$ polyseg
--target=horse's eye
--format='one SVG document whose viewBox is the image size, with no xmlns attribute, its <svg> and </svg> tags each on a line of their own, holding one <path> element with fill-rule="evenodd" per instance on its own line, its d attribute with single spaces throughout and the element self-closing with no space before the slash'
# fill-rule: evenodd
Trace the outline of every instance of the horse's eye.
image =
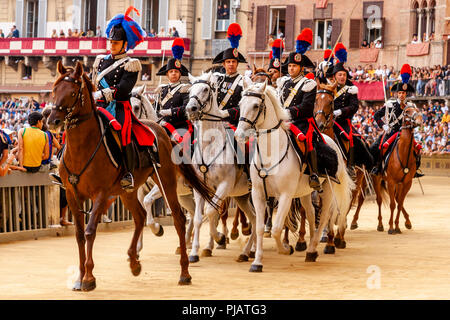
<svg viewBox="0 0 450 320">
<path fill-rule="evenodd" d="M 254 105 L 253 108 L 254 109 L 256 110 L 260 107 L 258 105 Z"/>
<path fill-rule="evenodd" d="M 206 93 L 207 92 L 207 88 L 204 88 L 203 91 L 204 92 Z"/>
</svg>

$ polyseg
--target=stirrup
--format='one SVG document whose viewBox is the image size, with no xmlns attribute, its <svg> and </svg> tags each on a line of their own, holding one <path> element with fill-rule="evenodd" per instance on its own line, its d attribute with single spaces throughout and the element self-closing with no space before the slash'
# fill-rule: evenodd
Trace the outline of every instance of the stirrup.
<svg viewBox="0 0 450 320">
<path fill-rule="evenodd" d="M 133 175 L 129 172 L 127 172 L 122 178 L 120 182 L 122 189 L 126 190 L 128 192 L 132 192 L 134 188 L 134 180 Z"/>
<path fill-rule="evenodd" d="M 64 185 L 63 185 L 61 177 L 55 173 L 49 173 L 49 176 L 52 183 L 58 185 L 64 189 L 65 189 Z"/>
<path fill-rule="evenodd" d="M 310 174 L 309 181 L 309 186 L 313 189 L 319 193 L 321 193 L 323 192 L 321 184 L 319 180 L 319 178 L 317 174 Z"/>
<path fill-rule="evenodd" d="M 415 174 L 414 178 L 419 178 L 424 176 L 425 175 L 421 172 L 419 172 L 419 170 L 422 171 L 419 169 L 417 169 Z"/>
</svg>

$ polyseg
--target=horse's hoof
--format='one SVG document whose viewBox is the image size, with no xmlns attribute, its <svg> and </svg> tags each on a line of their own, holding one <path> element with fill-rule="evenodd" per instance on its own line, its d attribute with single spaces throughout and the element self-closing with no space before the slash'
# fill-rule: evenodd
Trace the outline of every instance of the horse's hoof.
<svg viewBox="0 0 450 320">
<path fill-rule="evenodd" d="M 164 232 L 163 226 L 161 225 L 160 224 L 160 228 L 158 232 L 159 233 L 154 234 L 158 237 L 159 237 L 163 236 Z"/>
<path fill-rule="evenodd" d="M 250 268 L 249 272 L 262 272 L 263 266 L 261 265 L 254 265 L 252 264 Z"/>
<path fill-rule="evenodd" d="M 226 237 L 226 244 L 229 244 L 230 242 L 230 241 L 229 237 Z"/>
<path fill-rule="evenodd" d="M 80 281 L 76 281 L 73 286 L 72 289 L 74 291 L 79 291 L 83 290 L 81 288 L 82 285 Z"/>
<path fill-rule="evenodd" d="M 305 262 L 315 262 L 318 256 L 318 253 L 316 252 L 307 252 L 306 255 Z"/>
<path fill-rule="evenodd" d="M 398 228 L 397 227 L 394 231 L 394 234 L 401 234 L 402 233 L 400 229 Z"/>
<path fill-rule="evenodd" d="M 377 227 L 377 231 L 382 232 L 384 232 L 384 228 L 382 225 Z"/>
<path fill-rule="evenodd" d="M 411 229 L 412 227 L 411 223 L 409 223 L 405 222 L 405 226 L 407 229 Z"/>
<path fill-rule="evenodd" d="M 336 247 L 339 247 L 341 241 L 340 238 L 334 238 L 334 243 Z"/>
<path fill-rule="evenodd" d="M 346 247 L 346 241 L 344 240 L 340 240 L 338 245 L 335 246 L 340 249 L 345 249 Z"/>
<path fill-rule="evenodd" d="M 251 226 L 249 226 L 245 228 L 241 228 L 242 234 L 246 236 L 249 236 L 251 233 Z"/>
<path fill-rule="evenodd" d="M 192 283 L 191 280 L 192 278 L 190 276 L 186 277 L 181 276 L 178 283 L 180 285 L 190 285 Z"/>
<path fill-rule="evenodd" d="M 218 245 L 217 244 L 216 249 L 226 249 L 226 244 L 222 244 L 224 245 Z"/>
<path fill-rule="evenodd" d="M 354 230 L 358 228 L 358 224 L 351 224 L 351 226 L 350 230 Z"/>
<path fill-rule="evenodd" d="M 301 252 L 306 250 L 307 249 L 307 245 L 306 242 L 297 242 L 295 249 L 297 251 Z"/>
<path fill-rule="evenodd" d="M 290 248 L 290 252 L 289 255 L 292 255 L 294 253 L 294 249 L 293 246 L 290 245 L 289 248 Z"/>
<path fill-rule="evenodd" d="M 249 257 L 250 258 L 254 259 L 255 257 L 255 252 L 251 251 L 250 250 Z"/>
<path fill-rule="evenodd" d="M 191 263 L 195 263 L 199 261 L 199 256 L 197 255 L 193 256 L 189 256 L 189 262 Z"/>
<path fill-rule="evenodd" d="M 320 240 L 321 243 L 327 243 L 328 241 L 328 237 L 327 236 L 323 236 Z"/>
<path fill-rule="evenodd" d="M 249 261 L 249 257 L 248 256 L 244 254 L 240 254 L 240 256 L 235 260 L 238 262 L 245 262 Z"/>
<path fill-rule="evenodd" d="M 177 247 L 175 254 L 178 255 L 182 254 L 181 253 L 181 248 L 179 247 Z"/>
<path fill-rule="evenodd" d="M 393 229 L 389 229 L 388 232 L 388 234 L 392 235 L 395 234 L 394 230 Z"/>
<path fill-rule="evenodd" d="M 91 291 L 95 289 L 96 287 L 96 279 L 89 281 L 83 281 L 81 284 L 81 290 L 84 291 Z"/>
<path fill-rule="evenodd" d="M 269 230 L 268 232 L 264 232 L 264 238 L 271 238 L 271 233 Z"/>
<path fill-rule="evenodd" d="M 208 249 L 204 249 L 202 252 L 202 255 L 200 256 L 205 257 L 211 257 L 212 255 L 212 250 Z"/>
<path fill-rule="evenodd" d="M 130 266 L 132 274 L 135 276 L 138 276 L 140 273 L 142 269 L 141 265 L 138 261 L 137 263 L 134 267 Z"/>
<path fill-rule="evenodd" d="M 236 240 L 239 236 L 239 232 L 238 231 L 236 232 L 232 232 L 230 235 L 230 236 L 232 240 Z"/>
<path fill-rule="evenodd" d="M 335 254 L 335 247 L 331 245 L 326 245 L 326 247 L 324 249 L 324 253 L 327 254 Z"/>
<path fill-rule="evenodd" d="M 221 234 L 219 241 L 216 241 L 218 245 L 222 245 L 226 244 L 226 236 L 223 234 Z"/>
</svg>

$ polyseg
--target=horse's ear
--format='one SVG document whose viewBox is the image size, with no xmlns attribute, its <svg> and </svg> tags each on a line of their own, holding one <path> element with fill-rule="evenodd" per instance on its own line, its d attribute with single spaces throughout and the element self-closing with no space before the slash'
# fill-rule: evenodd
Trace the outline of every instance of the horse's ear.
<svg viewBox="0 0 450 320">
<path fill-rule="evenodd" d="M 188 74 L 190 83 L 193 84 L 197 79 L 190 73 Z"/>
<path fill-rule="evenodd" d="M 144 90 L 144 86 L 146 85 L 143 85 L 141 86 L 136 89 L 136 93 L 139 95 L 143 95 L 142 94 Z"/>
<path fill-rule="evenodd" d="M 332 89 L 335 90 L 336 90 L 338 84 L 336 80 L 335 80 L 332 86 Z"/>
<path fill-rule="evenodd" d="M 78 60 L 75 68 L 75 71 L 73 77 L 76 79 L 80 79 L 83 73 L 83 67 L 81 62 L 79 61 Z"/>
<path fill-rule="evenodd" d="M 257 74 L 256 73 L 257 68 L 255 64 L 253 62 L 253 74 Z"/>
<path fill-rule="evenodd" d="M 57 65 L 57 69 L 59 74 L 62 75 L 68 72 L 67 71 L 67 70 L 63 65 L 61 60 L 58 60 Z"/>
<path fill-rule="evenodd" d="M 320 81 L 318 77 L 316 77 L 315 80 L 317 84 L 317 88 L 320 89 L 320 85 L 321 85 Z"/>
<path fill-rule="evenodd" d="M 243 89 L 245 90 L 249 88 L 247 87 L 250 87 L 252 83 L 251 79 L 249 77 L 245 76 L 243 78 Z"/>
<path fill-rule="evenodd" d="M 265 92 L 268 82 L 268 81 L 267 77 L 264 82 L 264 84 L 262 88 L 262 91 Z"/>
</svg>

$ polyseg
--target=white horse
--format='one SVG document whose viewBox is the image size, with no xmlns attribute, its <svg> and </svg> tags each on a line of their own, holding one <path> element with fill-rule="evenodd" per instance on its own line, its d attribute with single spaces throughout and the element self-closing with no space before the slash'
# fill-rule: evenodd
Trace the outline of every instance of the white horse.
<svg viewBox="0 0 450 320">
<path fill-rule="evenodd" d="M 250 195 L 247 176 L 243 171 L 243 167 L 238 165 L 235 158 L 233 143 L 226 132 L 224 119 L 229 113 L 219 109 L 217 104 L 216 95 L 210 84 L 218 80 L 211 72 L 202 75 L 198 78 L 190 76 L 192 86 L 190 90 L 190 99 L 186 107 L 186 111 L 190 119 L 195 122 L 198 134 L 197 143 L 192 159 L 194 165 L 200 174 L 204 176 L 205 183 L 216 191 L 216 200 L 222 200 L 232 196 L 254 226 L 255 220 L 254 209 L 250 202 Z M 210 240 L 207 246 L 203 251 L 203 256 L 211 256 L 214 240 L 220 245 L 225 243 L 226 235 L 217 231 L 218 215 L 217 210 L 207 203 L 194 190 L 194 195 L 196 206 L 194 220 L 194 240 L 189 258 L 190 262 L 199 262 L 199 238 L 203 209 L 205 210 L 205 215 L 209 218 L 210 232 Z M 253 231 L 249 239 L 237 261 L 240 262 L 247 261 L 255 238 Z"/>
<path fill-rule="evenodd" d="M 139 188 L 138 193 L 138 198 L 147 212 L 147 224 L 156 236 L 162 236 L 164 232 L 163 227 L 155 221 L 152 212 L 152 207 L 154 202 L 163 196 L 157 184 L 150 178 L 149 178 L 146 183 Z M 139 119 L 157 121 L 157 114 L 152 104 L 144 94 L 145 90 L 145 85 L 132 89 L 131 102 L 132 110 Z M 186 186 L 182 178 L 180 176 L 177 186 L 178 199 L 182 207 L 187 210 L 190 215 L 189 223 L 185 235 L 187 248 L 191 247 L 191 240 L 193 225 L 193 218 L 195 210 L 195 203 L 192 196 L 192 190 Z M 142 250 L 142 240 L 138 244 L 139 251 Z"/>
<path fill-rule="evenodd" d="M 309 186 L 309 176 L 302 173 L 306 165 L 302 163 L 292 146 L 288 135 L 282 123 L 290 118 L 288 111 L 281 106 L 275 89 L 264 83 L 253 83 L 247 77 L 244 81 L 244 90 L 240 105 L 241 118 L 236 133 L 236 138 L 242 141 L 246 140 L 251 129 L 256 130 L 256 151 L 253 158 L 250 172 L 252 183 L 252 197 L 256 212 L 256 227 L 257 239 L 256 256 L 249 272 L 262 272 L 264 220 L 267 197 L 274 197 L 278 199 L 278 209 L 272 229 L 272 236 L 276 241 L 279 254 L 292 254 L 294 249 L 281 241 L 281 232 L 293 198 L 301 198 L 302 205 L 305 209 L 310 229 L 310 242 L 306 255 L 306 262 L 314 262 L 318 256 L 317 247 L 323 230 L 330 218 L 331 212 L 336 212 L 335 208 L 345 213 L 350 204 L 352 191 L 354 184 L 347 172 L 344 160 L 341 155 L 337 146 L 331 138 L 324 136 L 326 143 L 338 153 L 338 168 L 337 175 L 340 185 L 328 179 L 321 178 L 323 191 L 322 196 L 322 209 L 318 231 L 314 231 L 314 210 L 310 196 L 313 191 Z"/>
</svg>

